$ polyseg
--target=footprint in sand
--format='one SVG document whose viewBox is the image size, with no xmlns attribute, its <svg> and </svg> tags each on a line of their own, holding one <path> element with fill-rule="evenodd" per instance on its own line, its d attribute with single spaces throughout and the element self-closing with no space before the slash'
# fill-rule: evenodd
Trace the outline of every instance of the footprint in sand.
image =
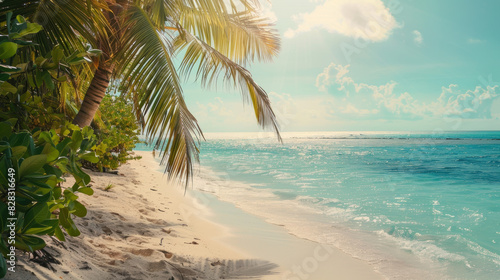
<svg viewBox="0 0 500 280">
<path fill-rule="evenodd" d="M 165 258 L 169 259 L 173 257 L 173 253 L 163 250 L 159 250 L 160 252 L 164 254 Z"/>
<path fill-rule="evenodd" d="M 159 219 L 146 218 L 146 220 L 154 224 L 158 225 L 167 226 L 169 225 L 166 221 Z"/>
<path fill-rule="evenodd" d="M 121 253 L 121 252 L 109 250 L 105 251 L 101 251 L 100 253 L 104 254 L 110 257 L 111 259 L 116 260 L 125 261 L 131 258 L 130 255 Z"/>
<path fill-rule="evenodd" d="M 137 244 L 139 245 L 147 242 L 147 240 L 136 236 L 133 236 L 126 238 L 126 242 L 127 241 L 131 243 Z"/>
<path fill-rule="evenodd" d="M 143 256 L 147 257 L 152 255 L 155 251 L 156 250 L 150 249 L 130 249 L 128 251 L 135 255 Z"/>
<path fill-rule="evenodd" d="M 125 221 L 128 220 L 124 218 L 124 217 L 117 213 L 113 212 L 110 213 L 115 216 L 117 216 L 121 221 Z"/>
<path fill-rule="evenodd" d="M 106 245 L 98 243 L 94 244 L 95 243 L 91 240 L 89 240 L 89 244 L 90 243 L 95 247 L 104 249 L 108 249 L 108 247 Z"/>
<path fill-rule="evenodd" d="M 141 182 L 134 179 L 133 178 L 131 182 L 136 185 L 142 184 L 141 183 Z"/>
<path fill-rule="evenodd" d="M 123 261 L 118 261 L 119 262 L 121 262 L 117 264 L 117 261 L 118 260 L 114 260 L 113 258 L 113 260 L 105 262 L 106 264 L 114 266 L 119 265 L 123 263 Z"/>
</svg>

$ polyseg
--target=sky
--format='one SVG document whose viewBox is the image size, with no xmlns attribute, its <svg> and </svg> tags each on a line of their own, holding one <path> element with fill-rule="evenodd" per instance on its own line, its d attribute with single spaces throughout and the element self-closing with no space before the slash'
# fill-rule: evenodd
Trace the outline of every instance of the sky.
<svg viewBox="0 0 500 280">
<path fill-rule="evenodd" d="M 499 18 L 500 1 L 492 0 L 476 1 L 454 0 L 386 0 L 261 0 L 263 14 L 274 20 L 281 39 L 281 52 L 272 62 L 256 63 L 249 67 L 256 82 L 268 92 L 282 131 L 439 131 L 462 130 L 500 130 L 500 43 Z M 250 104 L 244 104 L 238 90 L 226 89 L 222 86 L 211 90 L 201 88 L 199 84 L 191 80 L 184 82 L 184 92 L 187 104 L 204 132 L 227 132 L 260 131 Z"/>
</svg>

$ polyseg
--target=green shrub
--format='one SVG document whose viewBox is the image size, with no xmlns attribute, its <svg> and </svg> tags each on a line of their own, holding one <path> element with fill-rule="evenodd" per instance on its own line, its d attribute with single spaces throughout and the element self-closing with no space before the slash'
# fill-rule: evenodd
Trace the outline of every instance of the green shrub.
<svg viewBox="0 0 500 280">
<path fill-rule="evenodd" d="M 85 72 L 84 69 L 90 69 L 86 63 L 91 61 L 90 57 L 101 54 L 99 50 L 92 49 L 88 44 L 84 50 L 74 50 L 70 55 L 66 55 L 60 46 L 56 46 L 46 53 L 42 53 L 37 49 L 35 44 L 29 40 L 30 36 L 40 31 L 42 27 L 35 23 L 27 22 L 22 16 L 12 17 L 12 13 L 8 13 L 6 22 L 0 22 L 0 31 L 7 34 L 0 34 L 0 120 L 6 120 L 12 118 L 18 119 L 16 130 L 40 128 L 47 130 L 61 125 L 70 120 L 77 113 L 78 91 L 74 88 L 78 83 L 74 73 Z"/>
<path fill-rule="evenodd" d="M 95 145 L 96 140 L 92 130 L 87 127 L 82 129 L 68 123 L 59 129 L 60 137 L 56 130 L 29 132 L 12 132 L 16 119 L 0 123 L 0 251 L 3 255 L 0 259 L 0 276 L 4 273 L 5 261 L 3 257 L 8 255 L 12 246 L 21 250 L 30 252 L 41 249 L 45 246 L 45 241 L 38 236 L 45 235 L 56 236 L 61 242 L 65 240 L 63 229 L 69 236 L 78 236 L 80 232 L 73 221 L 73 217 L 84 217 L 88 211 L 78 200 L 78 194 L 92 195 L 94 190 L 89 186 L 90 178 L 80 167 L 81 160 L 97 162 L 94 152 L 89 150 Z M 71 174 L 75 179 L 75 184 L 67 189 L 61 186 L 64 174 Z M 9 228 L 10 218 L 15 218 L 15 228 Z"/>
<path fill-rule="evenodd" d="M 4 276 L 7 268 L 5 259 L 8 255 L 12 246 L 20 250 L 31 252 L 41 249 L 46 245 L 40 236 L 51 235 L 64 242 L 65 234 L 76 237 L 80 233 L 73 220 L 76 217 L 84 217 L 88 211 L 78 200 L 80 194 L 92 195 L 94 190 L 89 186 L 90 178 L 81 168 L 82 163 L 94 165 L 99 169 L 116 167 L 127 160 L 132 158 L 129 153 L 139 141 L 138 136 L 139 130 L 133 114 L 131 102 L 125 99 L 106 96 L 101 108 L 101 120 L 95 124 L 96 134 L 88 127 L 82 129 L 69 123 L 78 108 L 78 92 L 74 75 L 83 69 L 89 70 L 85 63 L 92 61 L 88 58 L 101 53 L 88 45 L 84 50 L 65 53 L 58 45 L 47 53 L 41 53 L 28 38 L 42 29 L 40 25 L 27 22 L 21 15 L 14 18 L 8 13 L 5 22 L 0 23 L 0 279 Z M 65 174 L 71 174 L 75 179 L 75 184 L 69 187 L 61 186 Z M 15 218 L 15 227 L 9 228 L 10 218 Z M 12 206 L 14 201 L 16 206 L 14 211 Z"/>
<path fill-rule="evenodd" d="M 102 122 L 97 124 L 96 133 L 98 141 L 95 150 L 99 160 L 95 167 L 100 171 L 104 169 L 114 169 L 128 160 L 139 158 L 137 157 L 132 157 L 130 153 L 140 141 L 138 136 L 140 132 L 138 123 L 134 114 L 132 102 L 128 99 L 123 97 L 114 96 L 107 94 L 102 101 L 100 108 Z"/>
</svg>

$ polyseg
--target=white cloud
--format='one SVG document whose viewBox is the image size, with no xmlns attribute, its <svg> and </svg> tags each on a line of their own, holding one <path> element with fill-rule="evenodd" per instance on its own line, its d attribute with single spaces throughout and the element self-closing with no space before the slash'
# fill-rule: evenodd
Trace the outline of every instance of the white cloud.
<svg viewBox="0 0 500 280">
<path fill-rule="evenodd" d="M 391 81 L 382 85 L 373 85 L 355 82 L 353 78 L 349 76 L 349 65 L 339 65 L 332 63 L 317 76 L 316 85 L 320 91 L 332 93 L 335 97 L 344 93 L 344 98 L 337 99 L 335 103 L 338 107 L 337 113 L 355 115 L 361 118 L 367 117 L 385 119 L 416 119 L 434 117 L 449 118 L 456 117 L 466 119 L 491 119 L 496 116 L 492 110 L 495 100 L 500 99 L 500 93 L 497 93 L 498 85 L 484 87 L 479 86 L 472 90 L 468 90 L 463 94 L 458 86 L 453 84 L 447 87 L 443 87 L 439 96 L 434 102 L 428 103 L 419 102 L 409 92 L 397 93 L 395 89 L 398 83 Z"/>
<path fill-rule="evenodd" d="M 492 119 L 492 112 L 491 112 L 493 103 L 500 95 L 497 91 L 499 85 L 492 86 L 488 86 L 485 88 L 478 86 L 473 90 L 468 90 L 464 93 L 459 89 L 458 85 L 453 84 L 448 87 L 442 87 L 442 92 L 437 102 L 433 103 L 431 107 L 437 114 L 449 117 L 458 117 L 468 119 Z"/>
<path fill-rule="evenodd" d="M 317 6 L 312 12 L 300 14 L 294 17 L 298 23 L 298 27 L 294 29 L 290 29 L 285 32 L 285 37 L 290 38 L 301 32 L 306 32 L 318 28 L 324 29 L 331 33 L 338 33 L 348 37 L 361 38 L 370 41 L 381 41 L 387 39 L 390 35 L 393 29 L 399 26 L 395 19 L 389 10 L 381 0 L 359 0 L 355 1 L 349 0 L 327 0 Z"/>
<path fill-rule="evenodd" d="M 423 38 L 421 32 L 417 31 L 419 30 L 414 30 L 412 33 L 414 37 L 414 41 L 417 45 L 421 45 L 423 42 Z"/>
</svg>

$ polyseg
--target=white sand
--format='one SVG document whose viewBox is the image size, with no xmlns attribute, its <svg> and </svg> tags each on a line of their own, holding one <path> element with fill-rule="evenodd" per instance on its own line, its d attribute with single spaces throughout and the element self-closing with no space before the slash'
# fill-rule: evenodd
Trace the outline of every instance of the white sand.
<svg viewBox="0 0 500 280">
<path fill-rule="evenodd" d="M 382 278 L 367 264 L 331 247 L 321 245 L 289 235 L 281 227 L 269 224 L 228 204 L 213 198 L 211 204 L 199 203 L 189 193 L 185 196 L 183 187 L 168 184 L 157 163 L 149 152 L 137 152 L 144 158 L 125 164 L 119 168 L 119 175 L 89 172 L 95 192 L 93 196 L 80 195 L 80 199 L 88 209 L 88 215 L 84 218 L 76 218 L 75 222 L 82 233 L 79 237 L 69 237 L 67 242 L 60 243 L 48 238 L 46 250 L 62 263 L 52 264 L 53 270 L 41 266 L 31 261 L 27 254 L 19 259 L 17 272 L 8 274 L 6 279 L 80 279 L 99 280 L 104 279 L 209 279 L 377 279 Z M 104 190 L 108 184 L 114 185 L 108 192 Z M 67 186 L 72 185 L 72 180 L 68 178 Z M 217 220 L 219 225 L 209 220 Z M 209 209 L 202 205 L 210 205 Z"/>
</svg>

